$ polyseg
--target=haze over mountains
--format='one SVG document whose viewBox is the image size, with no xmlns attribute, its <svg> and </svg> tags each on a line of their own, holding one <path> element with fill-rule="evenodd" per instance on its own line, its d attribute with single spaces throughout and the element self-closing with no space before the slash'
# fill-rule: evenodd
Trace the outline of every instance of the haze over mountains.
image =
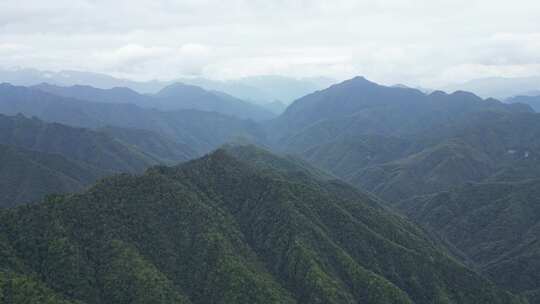
<svg viewBox="0 0 540 304">
<path fill-rule="evenodd" d="M 448 91 L 463 90 L 474 92 L 476 94 L 485 98 L 492 97 L 502 99 L 504 99 L 518 95 L 539 95 L 538 93 L 540 85 L 540 76 L 532 77 L 517 77 L 513 78 L 497 77 L 484 78 L 474 79 L 463 83 L 446 86 L 444 89 Z"/>
<path fill-rule="evenodd" d="M 540 92 L 536 92 L 535 95 L 528 96 L 520 95 L 516 96 L 506 99 L 506 102 L 511 103 L 521 103 L 530 105 L 536 112 L 540 112 Z"/>
<path fill-rule="evenodd" d="M 59 86 L 67 86 L 86 85 L 101 89 L 124 88 L 129 88 L 143 94 L 155 94 L 165 87 L 177 82 L 200 87 L 210 91 L 219 91 L 260 105 L 264 105 L 279 102 L 287 104 L 302 96 L 317 90 L 325 88 L 333 83 L 333 79 L 321 77 L 306 78 L 298 79 L 281 76 L 256 76 L 224 81 L 201 78 L 180 78 L 169 81 L 135 81 L 113 77 L 105 74 L 77 71 L 65 71 L 55 72 L 30 69 L 0 69 L 0 80 L 14 85 L 29 86 L 47 83 Z"/>
<path fill-rule="evenodd" d="M 97 102 L 64 97 L 55 95 L 35 89 L 2 84 L 0 88 L 0 112 L 12 115 L 20 113 L 29 116 L 35 116 L 49 122 L 56 122 L 86 128 L 100 128 L 109 126 L 149 130 L 183 144 L 189 145 L 190 149 L 202 153 L 207 152 L 232 139 L 237 136 L 250 138 L 256 142 L 258 138 L 264 138 L 264 134 L 259 126 L 252 121 L 218 113 L 189 109 L 169 111 L 163 111 L 151 108 L 143 108 L 134 104 Z"/>
<path fill-rule="evenodd" d="M 65 97 L 96 102 L 121 103 L 131 103 L 146 108 L 152 108 L 162 110 L 172 110 L 191 109 L 219 113 L 258 121 L 273 118 L 275 114 L 260 106 L 244 101 L 221 92 L 207 91 L 199 87 L 177 83 L 173 83 L 163 88 L 155 94 L 149 95 L 142 95 L 128 88 L 97 89 L 89 86 L 79 86 L 63 87 L 46 84 L 42 84 L 31 87 L 38 90 Z"/>
<path fill-rule="evenodd" d="M 0 0 L 0 304 L 540 304 L 540 1 L 320 0 L 299 1 L 145 0 L 117 1 L 97 0 Z"/>
<path fill-rule="evenodd" d="M 0 85 L 0 150 L 6 162 L 0 169 L 0 207 L 10 207 L 0 211 L 0 295 L 35 301 L 48 299 L 54 303 L 121 303 L 135 299 L 143 303 L 517 303 L 540 303 L 538 229 L 540 206 L 536 189 L 540 175 L 540 117 L 529 103 L 505 102 L 463 91 L 428 93 L 402 86 L 382 86 L 359 76 L 337 84 L 312 90 L 292 103 L 278 116 L 238 95 L 233 97 L 216 88 L 175 83 L 147 95 L 128 88 L 98 88 L 88 85 L 33 84 L 28 86 Z M 266 78 L 250 80 L 249 84 L 271 87 Z M 75 194 L 43 196 L 62 192 L 79 192 Z"/>
</svg>

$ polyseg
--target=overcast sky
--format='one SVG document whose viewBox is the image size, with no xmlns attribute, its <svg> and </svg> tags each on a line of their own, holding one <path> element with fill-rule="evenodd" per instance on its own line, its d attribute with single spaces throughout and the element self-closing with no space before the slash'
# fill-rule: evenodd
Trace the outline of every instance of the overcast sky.
<svg viewBox="0 0 540 304">
<path fill-rule="evenodd" d="M 383 83 L 404 83 L 433 87 L 474 78 L 490 76 L 525 76 L 540 75 L 540 0 L 383 0 L 379 1 L 319 0 L 68 0 L 0 0 L 0 67 L 30 67 L 50 70 L 73 69 L 101 72 L 136 79 L 169 79 L 187 75 L 223 79 L 254 75 L 276 74 L 296 77 L 311 76 L 327 76 L 340 79 L 361 75 Z"/>
</svg>

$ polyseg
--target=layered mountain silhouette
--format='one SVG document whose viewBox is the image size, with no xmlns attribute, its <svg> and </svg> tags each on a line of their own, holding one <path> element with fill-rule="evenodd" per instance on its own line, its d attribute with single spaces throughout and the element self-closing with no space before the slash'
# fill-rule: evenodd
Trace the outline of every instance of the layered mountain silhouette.
<svg viewBox="0 0 540 304">
<path fill-rule="evenodd" d="M 271 112 L 257 105 L 244 101 L 221 92 L 213 91 L 208 91 L 196 86 L 187 85 L 180 83 L 175 83 L 165 87 L 155 94 L 151 95 L 142 95 L 128 88 L 97 89 L 93 87 L 80 85 L 68 87 L 56 86 L 48 84 L 42 84 L 31 87 L 33 88 L 56 95 L 66 97 L 96 102 L 119 103 L 128 103 L 137 105 L 146 108 L 153 108 L 161 110 L 199 110 L 203 111 L 214 112 L 246 119 L 261 120 L 273 118 L 275 115 Z"/>
<path fill-rule="evenodd" d="M 506 99 L 506 102 L 511 103 L 519 103 L 526 104 L 532 107 L 536 112 L 540 112 L 540 92 L 537 92 L 536 95 L 530 96 L 523 96 L 525 95 L 516 96 Z"/>
<path fill-rule="evenodd" d="M 524 112 L 533 111 L 530 107 L 520 104 L 507 105 L 493 99 L 482 99 L 473 94 L 465 92 L 456 92 L 450 95 L 440 91 L 427 94 L 415 89 L 382 86 L 369 81 L 362 77 L 355 78 L 335 85 L 325 90 L 313 93 L 295 101 L 271 126 L 288 148 L 300 151 L 321 142 L 367 134 L 407 136 L 449 124 L 460 122 L 470 114 L 481 111 Z"/>
<path fill-rule="evenodd" d="M 46 121 L 88 128 L 116 127 L 142 129 L 154 132 L 179 143 L 187 145 L 197 153 L 205 153 L 235 138 L 242 137 L 257 142 L 265 138 L 262 128 L 251 120 L 245 120 L 214 112 L 194 110 L 182 110 L 166 111 L 144 108 L 131 103 L 117 103 L 95 102 L 60 96 L 34 89 L 6 84 L 1 84 L 0 89 L 0 113 L 11 115 L 21 113 L 27 116 L 35 116 Z"/>
<path fill-rule="evenodd" d="M 142 93 L 155 93 L 172 82 L 164 81 L 151 81 L 143 82 L 117 78 L 109 75 L 84 71 L 67 70 L 59 71 L 49 71 L 26 68 L 20 69 L 0 69 L 0 82 L 6 82 L 21 86 L 31 86 L 43 83 L 50 83 L 56 85 L 63 86 L 86 85 L 104 89 L 110 89 L 116 87 L 127 87 Z"/>
<path fill-rule="evenodd" d="M 402 86 L 387 87 L 358 77 L 299 98 L 279 116 L 267 121 L 266 111 L 223 93 L 184 84 L 172 84 L 156 93 L 143 95 L 126 88 L 98 89 L 87 86 L 62 87 L 42 84 L 31 88 L 0 84 L 0 112 L 11 116 L 0 115 L 0 187 L 0 216 L 0 289 L 5 297 L 32 302 L 85 303 L 154 302 L 187 303 L 521 303 L 538 303 L 537 188 L 540 177 L 540 114 L 535 113 L 531 102 L 487 100 L 465 91 L 428 93 Z M 252 146 L 222 145 L 230 142 L 259 144 L 281 155 Z M 49 195 L 68 191 L 79 194 Z M 117 172 L 129 173 L 101 179 Z"/>
<path fill-rule="evenodd" d="M 104 74 L 81 71 L 68 70 L 56 72 L 31 69 L 0 69 L 0 82 L 8 82 L 15 85 L 32 86 L 47 83 L 60 86 L 73 86 L 84 85 L 102 89 L 111 89 L 117 87 L 125 87 L 144 94 L 155 94 L 165 87 L 178 82 L 203 88 L 209 91 L 220 91 L 247 101 L 264 106 L 275 101 L 279 101 L 288 104 L 294 100 L 314 91 L 328 87 L 334 80 L 322 77 L 303 78 L 299 79 L 281 76 L 267 75 L 228 80 L 215 80 L 198 77 L 186 77 L 168 81 L 153 80 L 149 81 L 136 81 L 118 78 Z"/>
<path fill-rule="evenodd" d="M 498 303 L 524 303 L 451 258 L 419 228 L 384 208 L 374 199 L 341 182 L 314 176 L 290 159 L 282 159 L 251 147 L 223 149 L 176 167 L 154 167 L 141 176 L 120 175 L 103 180 L 81 195 L 50 196 L 44 203 L 0 211 L 0 285 L 4 298 L 32 302 L 47 301 L 61 303 L 120 303 L 136 301 L 143 303 Z M 240 161 L 239 155 L 250 156 Z"/>
<path fill-rule="evenodd" d="M 530 92 L 538 91 L 540 87 L 540 77 L 536 76 L 529 77 L 494 77 L 474 79 L 463 83 L 446 86 L 444 90 L 448 91 L 463 90 L 474 92 L 474 93 L 484 97 L 491 97 L 504 99 L 514 96 L 527 94 Z"/>
<path fill-rule="evenodd" d="M 121 172 L 141 172 L 149 166 L 154 164 L 158 164 L 159 160 L 132 146 L 127 145 L 104 133 L 82 128 L 76 128 L 57 123 L 48 123 L 35 118 L 27 118 L 22 115 L 12 116 L 0 115 L 0 144 L 15 146 L 30 150 L 58 154 L 71 159 L 84 162 L 100 169 Z"/>
<path fill-rule="evenodd" d="M 0 139 L 2 162 L 0 173 L 0 207 L 7 207 L 40 200 L 45 194 L 72 192 L 80 191 L 102 177 L 120 172 L 139 173 L 151 166 L 169 161 L 165 156 L 175 157 L 175 163 L 195 157 L 189 151 L 177 146 L 161 147 L 159 138 L 151 134 L 134 134 L 130 129 L 119 136 L 116 130 L 107 133 L 81 128 L 76 128 L 56 123 L 47 123 L 35 118 L 27 118 L 22 115 L 12 116 L 0 115 Z M 127 140 L 120 140 L 113 136 L 124 137 L 129 136 L 137 136 L 137 141 L 143 144 L 133 145 Z M 186 155 L 180 154 L 182 151 L 188 151 Z M 151 140 L 152 145 L 143 143 Z"/>
</svg>

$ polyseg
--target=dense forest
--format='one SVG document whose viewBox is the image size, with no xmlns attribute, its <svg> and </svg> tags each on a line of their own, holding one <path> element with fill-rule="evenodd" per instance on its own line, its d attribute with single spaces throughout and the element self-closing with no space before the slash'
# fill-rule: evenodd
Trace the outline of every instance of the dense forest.
<svg viewBox="0 0 540 304">
<path fill-rule="evenodd" d="M 49 196 L 43 203 L 4 210 L 1 214 L 1 296 L 6 302 L 95 303 L 440 303 L 525 303 L 518 298 L 502 290 L 450 257 L 419 228 L 383 207 L 374 199 L 339 181 L 321 179 L 289 159 L 282 159 L 252 147 L 242 147 L 232 151 L 222 150 L 176 167 L 153 167 L 141 176 L 119 175 L 102 180 L 83 194 Z M 251 156 L 247 162 L 237 159 L 240 154 Z"/>
<path fill-rule="evenodd" d="M 97 0 L 0 0 L 0 304 L 540 304 L 540 1 L 318 0 L 301 1 L 143 0 L 117 1 Z"/>
<path fill-rule="evenodd" d="M 0 243 L 0 299 L 7 303 L 476 303 L 539 303 L 538 224 L 540 217 L 537 188 L 540 177 L 540 116 L 528 105 L 481 98 L 469 92 L 425 92 L 405 87 L 387 87 L 358 77 L 300 97 L 277 117 L 223 93 L 175 83 L 154 94 L 141 94 L 129 89 L 100 89 L 87 86 L 62 87 L 45 84 L 27 87 L 0 85 Z M 229 113 L 221 107 L 246 107 Z"/>
</svg>

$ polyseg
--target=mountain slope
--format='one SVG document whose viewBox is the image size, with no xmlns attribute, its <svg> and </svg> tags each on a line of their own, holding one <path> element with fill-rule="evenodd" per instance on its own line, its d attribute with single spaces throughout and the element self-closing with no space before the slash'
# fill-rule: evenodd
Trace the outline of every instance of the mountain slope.
<svg viewBox="0 0 540 304">
<path fill-rule="evenodd" d="M 147 130 L 140 129 L 113 127 L 110 126 L 98 129 L 99 132 L 103 132 L 120 141 L 134 147 L 139 150 L 144 152 L 154 158 L 169 164 L 176 164 L 180 162 L 195 158 L 197 157 L 197 153 L 187 145 L 172 140 L 155 132 Z"/>
<path fill-rule="evenodd" d="M 357 173 L 359 169 L 365 168 L 399 159 L 413 153 L 415 150 L 413 143 L 406 139 L 390 136 L 368 135 L 360 135 L 353 138 L 340 139 L 323 144 L 315 145 L 301 154 L 302 157 L 310 162 L 328 170 L 346 180 L 350 180 L 351 176 Z"/>
<path fill-rule="evenodd" d="M 266 150 L 250 144 L 228 144 L 221 147 L 223 149 L 230 155 L 262 170 L 274 170 L 293 177 L 304 176 L 308 176 L 323 181 L 336 180 L 336 177 L 309 164 L 300 158 L 290 155 L 275 155 L 270 153 Z"/>
<path fill-rule="evenodd" d="M 378 165 L 370 166 L 353 174 L 349 178 L 350 182 L 378 195 L 389 202 L 394 202 L 408 198 L 412 196 L 433 193 L 461 185 L 468 181 L 480 181 L 488 177 L 496 172 L 496 167 L 492 160 L 485 154 L 474 149 L 463 142 L 453 140 L 424 150 L 420 152 L 401 159 Z"/>
<path fill-rule="evenodd" d="M 212 91 L 207 91 L 199 87 L 179 83 L 175 83 L 164 88 L 155 95 L 155 102 L 159 108 L 167 110 L 184 109 L 194 109 L 204 111 L 211 111 L 246 119 L 261 120 L 266 120 L 275 117 L 273 113 L 260 106 L 247 102 L 222 92 Z"/>
<path fill-rule="evenodd" d="M 0 208 L 11 207 L 19 204 L 33 202 L 40 200 L 47 194 L 56 193 L 78 192 L 91 184 L 101 177 L 112 174 L 112 171 L 102 170 L 88 165 L 64 158 L 60 155 L 26 150 L 21 148 L 10 146 L 0 145 Z"/>
<path fill-rule="evenodd" d="M 415 198 L 400 204 L 400 208 L 413 219 L 451 243 L 473 260 L 480 270 L 501 286 L 528 295 L 531 303 L 540 303 L 540 189 L 540 180 L 537 179 L 514 183 L 492 183 L 470 184 L 457 189 L 428 196 Z"/>
<path fill-rule="evenodd" d="M 159 160 L 154 158 L 103 133 L 81 128 L 76 128 L 56 123 L 47 123 L 35 118 L 30 119 L 21 115 L 13 116 L 0 115 L 0 144 L 16 146 L 31 150 L 59 154 L 67 158 L 88 164 L 97 168 L 104 170 L 120 172 L 139 172 L 152 165 L 159 163 Z"/>
<path fill-rule="evenodd" d="M 470 182 L 478 182 L 486 180 L 499 181 L 516 181 L 529 178 L 540 178 L 540 115 L 533 113 L 504 113 L 487 111 L 470 114 L 458 122 L 449 124 L 410 136 L 392 137 L 380 135 L 358 136 L 349 140 L 339 140 L 315 146 L 300 154 L 310 162 L 328 170 L 360 188 L 373 192 L 391 202 L 429 193 L 434 193 Z"/>
<path fill-rule="evenodd" d="M 121 303 L 138 299 L 140 303 L 405 303 L 523 303 L 448 257 L 417 227 L 379 206 L 377 202 L 340 182 L 322 181 L 307 174 L 296 175 L 282 168 L 290 168 L 286 159 L 277 166 L 261 165 L 262 159 L 276 159 L 259 151 L 236 151 L 236 155 L 256 155 L 254 164 L 243 162 L 225 150 L 219 151 L 174 168 L 157 167 L 138 177 L 122 175 L 104 180 L 84 194 L 52 197 L 42 204 L 0 211 L 0 269 L 22 276 L 31 276 L 66 299 L 86 303 Z"/>
<path fill-rule="evenodd" d="M 31 89 L 35 89 L 55 95 L 64 97 L 96 102 L 113 103 L 130 103 L 143 106 L 152 106 L 151 100 L 148 95 L 142 95 L 131 89 L 122 87 L 115 87 L 108 89 L 93 88 L 95 87 L 84 85 L 62 86 L 54 85 L 47 83 L 42 83 L 30 87 Z"/>
</svg>

